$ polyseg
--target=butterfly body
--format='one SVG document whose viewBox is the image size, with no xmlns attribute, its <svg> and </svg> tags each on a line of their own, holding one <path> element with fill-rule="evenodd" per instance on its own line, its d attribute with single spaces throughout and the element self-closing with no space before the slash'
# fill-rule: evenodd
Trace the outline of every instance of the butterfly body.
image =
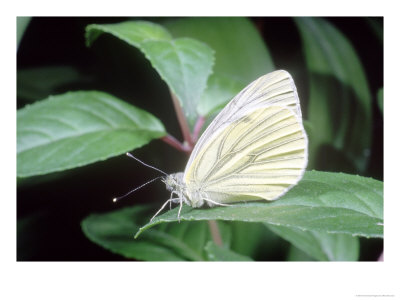
<svg viewBox="0 0 400 300">
<path fill-rule="evenodd" d="M 178 198 L 175 198 L 171 201 L 176 203 L 180 202 L 183 202 L 193 207 L 198 207 L 202 206 L 202 202 L 201 205 L 196 205 L 198 201 L 198 197 L 194 197 L 192 194 L 188 195 L 188 191 L 186 185 L 183 181 L 183 172 L 177 172 L 179 173 L 174 173 L 167 176 L 163 179 L 163 181 L 166 185 L 166 189 L 171 192 L 171 198 L 174 194 L 178 196 Z"/>
<path fill-rule="evenodd" d="M 195 208 L 201 207 L 205 204 L 204 197 L 209 196 L 202 189 L 201 187 L 192 185 L 188 186 L 183 180 L 183 172 L 174 173 L 169 175 L 163 180 L 166 185 L 167 190 L 179 197 L 172 201 L 173 202 L 178 203 L 182 201 L 183 202 L 188 205 Z M 214 204 L 208 202 L 209 207 L 214 206 Z"/>
</svg>

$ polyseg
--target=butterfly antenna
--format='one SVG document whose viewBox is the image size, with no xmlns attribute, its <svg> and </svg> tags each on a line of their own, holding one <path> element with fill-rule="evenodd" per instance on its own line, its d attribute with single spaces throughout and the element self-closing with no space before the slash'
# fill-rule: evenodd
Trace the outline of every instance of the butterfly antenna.
<svg viewBox="0 0 400 300">
<path fill-rule="evenodd" d="M 153 169 L 158 171 L 166 176 L 168 176 L 168 174 L 161 170 L 153 166 L 147 164 L 135 157 L 130 153 L 128 152 L 127 151 L 126 155 L 134 159 L 145 166 L 146 166 Z"/>
<path fill-rule="evenodd" d="M 159 176 L 159 177 L 153 179 L 132 190 L 125 194 L 125 195 L 113 198 L 113 202 L 116 202 L 121 199 L 129 195 L 139 189 L 153 182 L 158 179 L 163 178 L 163 176 Z"/>
</svg>

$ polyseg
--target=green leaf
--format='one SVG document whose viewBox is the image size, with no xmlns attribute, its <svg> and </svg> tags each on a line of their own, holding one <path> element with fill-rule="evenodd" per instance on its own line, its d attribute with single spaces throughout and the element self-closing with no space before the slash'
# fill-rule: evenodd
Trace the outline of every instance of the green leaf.
<svg viewBox="0 0 400 300">
<path fill-rule="evenodd" d="M 315 261 L 315 259 L 303 251 L 292 245 L 291 245 L 287 254 L 286 261 L 307 261 L 305 262 Z"/>
<path fill-rule="evenodd" d="M 109 33 L 135 47 L 140 48 L 140 44 L 145 41 L 150 40 L 163 40 L 165 41 L 172 40 L 170 33 L 164 28 L 157 24 L 145 21 L 129 21 L 120 23 L 112 24 L 91 24 L 86 27 L 86 45 L 91 46 L 96 39 L 103 33 Z"/>
<path fill-rule="evenodd" d="M 221 247 L 216 245 L 214 242 L 210 241 L 206 244 L 205 249 L 207 253 L 208 260 L 213 261 L 254 261 L 250 257 L 242 255 L 239 254 L 225 247 Z"/>
<path fill-rule="evenodd" d="M 143 51 L 154 67 L 163 79 L 169 86 L 174 94 L 176 94 L 184 109 L 185 115 L 191 125 L 193 125 L 198 116 L 197 109 L 198 102 L 206 87 L 207 80 L 212 71 L 212 67 L 214 58 L 212 49 L 206 45 L 193 39 L 185 38 L 181 38 L 170 41 L 147 41 L 142 44 Z"/>
<path fill-rule="evenodd" d="M 207 85 L 207 90 L 203 95 L 198 105 L 197 110 L 200 116 L 209 116 L 213 113 L 218 112 L 224 107 L 227 102 L 231 100 L 234 96 L 240 92 L 244 85 L 237 81 L 232 80 L 227 77 L 220 76 L 216 74 L 210 75 Z"/>
<path fill-rule="evenodd" d="M 260 76 L 272 71 L 275 69 L 269 52 L 261 36 L 251 21 L 247 18 L 229 17 L 219 17 L 213 18 L 208 17 L 204 18 L 186 18 L 165 22 L 164 24 L 175 37 L 190 37 L 208 44 L 211 48 L 215 50 L 215 61 L 214 72 L 207 84 L 207 88 L 204 93 L 198 107 L 199 115 L 208 116 L 217 108 L 223 106 L 245 86 Z"/>
<path fill-rule="evenodd" d="M 310 74 L 310 95 L 308 105 L 308 118 L 314 128 L 318 128 L 310 138 L 309 150 L 310 154 L 309 168 L 315 168 L 317 154 L 322 144 L 329 144 L 344 152 L 361 173 L 366 170 L 371 144 L 371 120 L 372 116 L 371 105 L 371 98 L 366 76 L 359 58 L 352 45 L 342 33 L 325 20 L 318 18 L 296 18 L 295 20 L 300 32 L 303 44 L 303 49 Z"/>
<path fill-rule="evenodd" d="M 82 91 L 53 96 L 25 107 L 17 111 L 17 176 L 24 177 L 49 173 L 73 168 L 109 158 L 142 146 L 154 139 L 165 135 L 165 129 L 159 120 L 150 114 L 118 99 L 106 93 L 95 91 Z"/>
<path fill-rule="evenodd" d="M 384 109 L 383 98 L 383 87 L 379 89 L 377 93 L 377 103 L 380 110 L 383 116 Z"/>
<path fill-rule="evenodd" d="M 150 261 L 162 261 L 169 260 L 173 261 L 190 260 L 206 260 L 207 256 L 204 247 L 211 238 L 207 222 L 183 222 L 172 224 L 164 224 L 156 229 L 152 229 L 143 234 L 140 239 L 134 239 L 133 234 L 140 228 L 137 224 L 149 218 L 153 211 L 147 206 L 135 206 L 114 211 L 110 213 L 100 214 L 93 214 L 83 220 L 81 224 L 82 230 L 89 239 L 95 243 L 113 252 L 128 258 Z M 229 227 L 221 222 L 217 222 L 219 227 L 223 241 L 229 247 L 230 239 L 230 234 Z"/>
<path fill-rule="evenodd" d="M 232 234 L 232 242 L 230 248 L 234 252 L 257 259 L 259 257 L 265 258 L 271 255 L 275 251 L 277 251 L 277 244 L 279 237 L 275 234 L 267 230 L 262 223 L 236 222 L 230 222 L 230 226 Z"/>
<path fill-rule="evenodd" d="M 55 93 L 61 86 L 80 81 L 88 81 L 89 77 L 80 74 L 75 68 L 67 66 L 50 66 L 46 67 L 41 67 L 18 70 L 17 77 L 17 97 L 31 101 L 42 99 L 53 93 Z"/>
<path fill-rule="evenodd" d="M 315 231 L 305 231 L 288 227 L 265 224 L 269 229 L 294 245 L 315 259 L 322 261 L 354 261 L 358 260 L 359 250 L 359 243 L 358 238 L 343 234 L 332 234 Z"/>
<path fill-rule="evenodd" d="M 278 225 L 303 230 L 314 230 L 320 232 L 351 234 L 355 236 L 376 237 L 383 237 L 383 183 L 374 179 L 339 173 L 333 173 L 313 171 L 308 171 L 300 183 L 277 201 L 267 202 L 263 201 L 237 204 L 227 207 L 220 207 L 195 209 L 185 205 L 181 213 L 181 220 L 193 221 L 198 220 L 221 220 L 255 222 L 263 222 L 274 225 Z M 140 228 L 135 237 L 139 236 L 144 231 L 160 223 L 177 221 L 177 208 L 158 216 L 151 222 Z"/>
<path fill-rule="evenodd" d="M 168 31 L 161 26 L 153 23 L 140 21 L 131 21 L 117 24 L 98 25 L 94 24 L 87 27 L 86 32 L 87 44 L 91 45 L 96 38 L 102 33 L 105 32 L 113 35 L 133 46 L 141 50 L 149 61 L 179 100 L 184 110 L 186 117 L 192 126 L 197 118 L 197 106 L 200 98 L 206 87 L 207 80 L 211 73 L 214 60 L 214 51 L 206 44 L 190 38 L 186 38 L 172 39 Z"/>
<path fill-rule="evenodd" d="M 18 47 L 23 36 L 25 32 L 25 31 L 29 24 L 31 20 L 31 17 L 17 17 L 17 47 Z"/>
</svg>

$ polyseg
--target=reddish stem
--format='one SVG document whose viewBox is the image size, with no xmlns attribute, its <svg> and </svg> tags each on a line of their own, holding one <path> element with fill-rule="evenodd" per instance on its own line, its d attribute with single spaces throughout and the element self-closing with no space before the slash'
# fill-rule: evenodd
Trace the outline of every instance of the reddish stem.
<svg viewBox="0 0 400 300">
<path fill-rule="evenodd" d="M 186 153 L 190 153 L 192 151 L 192 147 L 188 146 L 187 144 L 183 144 L 178 141 L 177 139 L 172 136 L 168 134 L 160 139 L 165 142 L 171 146 L 178 150 Z"/>
<path fill-rule="evenodd" d="M 196 143 L 198 139 L 202 128 L 205 122 L 205 117 L 203 116 L 199 116 L 194 127 L 193 133 L 192 135 L 192 139 L 194 143 Z"/>
<path fill-rule="evenodd" d="M 194 143 L 193 143 L 189 127 L 186 118 L 184 114 L 178 98 L 176 96 L 171 90 L 170 92 L 171 96 L 174 107 L 178 120 L 184 140 L 191 148 L 193 147 Z"/>
<path fill-rule="evenodd" d="M 209 220 L 208 223 L 212 237 L 213 240 L 216 245 L 221 247 L 223 244 L 220 232 L 219 231 L 218 225 L 215 220 Z"/>
</svg>

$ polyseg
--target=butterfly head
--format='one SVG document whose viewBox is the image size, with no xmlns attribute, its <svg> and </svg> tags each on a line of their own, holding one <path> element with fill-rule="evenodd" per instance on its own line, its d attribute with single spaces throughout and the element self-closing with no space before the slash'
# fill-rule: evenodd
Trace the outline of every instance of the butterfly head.
<svg viewBox="0 0 400 300">
<path fill-rule="evenodd" d="M 183 173 L 181 172 L 179 173 L 175 173 L 168 175 L 164 178 L 162 180 L 165 184 L 166 185 L 166 189 L 171 192 L 174 191 L 178 192 L 182 190 L 184 186 L 183 179 Z"/>
<path fill-rule="evenodd" d="M 168 175 L 162 180 L 166 185 L 167 190 L 175 193 L 188 205 L 192 207 L 196 208 L 200 207 L 204 205 L 204 201 L 201 193 L 199 187 L 188 186 L 183 180 L 183 174 L 182 172 L 176 173 Z"/>
</svg>

